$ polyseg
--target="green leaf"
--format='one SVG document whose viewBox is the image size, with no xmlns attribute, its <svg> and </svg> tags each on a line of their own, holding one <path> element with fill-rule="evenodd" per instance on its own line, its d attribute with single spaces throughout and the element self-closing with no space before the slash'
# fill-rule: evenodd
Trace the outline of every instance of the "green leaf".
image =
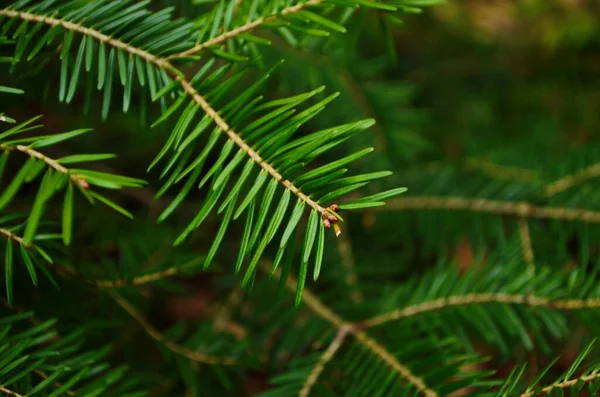
<svg viewBox="0 0 600 397">
<path fill-rule="evenodd" d="M 407 191 L 408 188 L 402 187 L 393 189 L 383 192 L 368 196 L 363 197 L 345 205 L 353 204 L 357 203 L 372 202 L 385 200 L 403 193 Z"/>
<path fill-rule="evenodd" d="M 31 279 L 34 286 L 37 286 L 38 282 L 37 274 L 33 263 L 33 259 L 27 249 L 21 245 L 19 247 L 21 255 L 25 263 L 25 265 L 27 269 Z"/>
<path fill-rule="evenodd" d="M 9 237 L 6 242 L 5 255 L 5 282 L 8 305 L 12 305 L 13 299 L 13 250 L 12 241 Z"/>
<path fill-rule="evenodd" d="M 72 73 L 66 98 L 66 104 L 70 103 L 74 96 L 77 87 L 80 71 L 82 65 L 86 47 L 86 39 L 85 35 L 82 39 L 75 62 Z"/>
<path fill-rule="evenodd" d="M 31 168 L 35 166 L 35 159 L 29 158 L 21 168 L 18 173 L 14 176 L 8 187 L 0 195 L 0 210 L 6 206 L 11 201 L 22 185 L 25 179 Z"/>
<path fill-rule="evenodd" d="M 66 190 L 63 206 L 62 223 L 62 233 L 63 241 L 64 245 L 68 246 L 70 244 L 72 236 L 73 210 L 73 188 L 70 182 Z"/>
<path fill-rule="evenodd" d="M 319 276 L 322 264 L 324 250 L 325 234 L 325 228 L 323 222 L 318 222 L 319 233 L 315 258 L 315 266 L 313 275 L 313 279 L 316 281 Z"/>
<path fill-rule="evenodd" d="M 10 87 L 2 86 L 0 84 L 0 93 L 18 94 L 22 94 L 26 91 L 19 89 Z"/>
<path fill-rule="evenodd" d="M 94 198 L 108 206 L 112 208 L 123 215 L 131 219 L 135 218 L 134 217 L 131 213 L 112 201 L 105 197 L 100 195 L 97 193 L 93 191 L 89 191 L 89 194 Z"/>
<path fill-rule="evenodd" d="M 374 148 L 367 148 L 326 165 L 322 166 L 311 171 L 295 179 L 293 183 L 299 184 L 310 181 L 337 170 L 347 164 L 369 153 L 373 152 Z"/>
<path fill-rule="evenodd" d="M 255 205 L 256 201 L 253 199 L 250 204 L 247 214 L 246 221 L 237 259 L 235 269 L 235 274 L 238 274 L 241 268 L 241 266 L 246 255 L 246 253 L 251 234 L 255 209 Z"/>
<path fill-rule="evenodd" d="M 56 370 L 45 379 L 39 383 L 28 392 L 27 395 L 28 397 L 36 394 L 46 388 L 52 385 L 55 381 L 62 373 L 64 370 L 64 368 L 59 368 Z"/>
<path fill-rule="evenodd" d="M 242 287 L 246 286 L 252 277 L 261 256 L 268 243 L 270 242 L 277 230 L 287 209 L 290 197 L 290 191 L 286 189 L 283 194 L 281 199 L 271 218 L 271 221 L 265 232 L 259 245 L 255 252 L 242 281 Z"/>
<path fill-rule="evenodd" d="M 256 195 L 266 180 L 268 175 L 267 171 L 263 169 L 259 173 L 251 189 L 244 200 L 242 201 L 234 215 L 234 220 L 238 218 L 247 206 L 252 200 Z"/>
<path fill-rule="evenodd" d="M 319 219 L 318 211 L 314 210 L 310 214 L 305 233 L 305 237 L 301 257 L 301 263 L 296 291 L 295 302 L 295 306 L 298 307 L 302 299 L 302 294 L 306 280 L 308 262 L 316 236 Z"/>
<path fill-rule="evenodd" d="M 218 231 L 214 239 L 214 241 L 208 253 L 204 264 L 202 268 L 206 270 L 209 266 L 217 251 L 225 235 L 228 226 L 230 222 L 234 207 L 233 202 L 228 208 L 224 216 Z"/>
<path fill-rule="evenodd" d="M 338 32 L 345 33 L 346 29 L 342 26 L 328 19 L 307 10 L 301 10 L 295 14 L 306 18 L 312 21 L 330 29 Z"/>
<path fill-rule="evenodd" d="M 65 165 L 69 164 L 73 164 L 85 162 L 91 162 L 109 159 L 115 158 L 117 156 L 114 154 L 83 154 L 79 155 L 72 155 L 63 157 L 57 160 L 58 163 Z"/>
<path fill-rule="evenodd" d="M 386 205 L 385 204 L 385 202 L 365 202 L 363 203 L 352 203 L 339 205 L 339 209 L 342 210 L 350 210 L 366 208 L 382 206 Z"/>
<path fill-rule="evenodd" d="M 30 147 L 35 148 L 40 148 L 50 146 L 86 133 L 93 130 L 88 128 L 89 129 L 78 129 L 73 131 L 62 133 L 56 134 L 40 140 L 38 140 L 31 144 Z"/>
</svg>

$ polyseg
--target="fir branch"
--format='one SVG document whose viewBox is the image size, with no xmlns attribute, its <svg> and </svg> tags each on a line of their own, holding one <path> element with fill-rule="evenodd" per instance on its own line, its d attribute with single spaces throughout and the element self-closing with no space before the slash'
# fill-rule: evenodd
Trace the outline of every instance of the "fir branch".
<svg viewBox="0 0 600 397">
<path fill-rule="evenodd" d="M 8 230 L 3 228 L 0 228 L 0 234 L 4 235 L 6 238 L 16 242 L 25 248 L 31 248 L 31 245 L 25 243 L 25 242 L 22 237 L 20 237 L 16 235 Z"/>
<path fill-rule="evenodd" d="M 274 179 L 312 208 L 321 214 L 326 210 L 304 193 L 290 181 L 285 179 L 272 165 L 267 162 L 253 149 L 245 142 L 237 132 L 230 128 L 226 122 L 204 97 L 197 92 L 181 71 L 174 66 L 166 59 L 157 57 L 148 52 L 135 47 L 90 28 L 74 23 L 65 21 L 51 17 L 6 9 L 1 9 L 0 15 L 53 26 L 60 26 L 65 29 L 84 35 L 121 50 L 129 54 L 139 56 L 147 62 L 156 66 L 163 70 L 172 78 L 180 84 L 186 94 L 195 101 L 222 131 L 257 164 Z"/>
<path fill-rule="evenodd" d="M 438 209 L 445 210 L 466 210 L 474 212 L 478 212 L 491 213 L 501 215 L 513 215 L 528 218 L 534 218 L 564 220 L 578 221 L 590 223 L 600 223 L 600 212 L 576 208 L 541 206 L 536 206 L 526 202 L 510 202 L 475 198 L 432 196 L 414 196 L 393 199 L 387 202 L 386 206 L 373 208 L 376 211 L 399 211 L 422 210 Z"/>
<path fill-rule="evenodd" d="M 152 325 L 149 322 L 134 306 L 125 299 L 115 292 L 111 290 L 111 295 L 116 302 L 134 319 L 135 319 L 150 337 L 156 341 L 162 344 L 168 349 L 177 354 L 199 363 L 214 365 L 233 365 L 238 363 L 238 359 L 231 357 L 220 357 L 214 356 L 182 346 L 168 339 Z"/>
<path fill-rule="evenodd" d="M 223 33 L 218 36 L 208 40 L 180 53 L 171 55 L 165 59 L 170 59 L 189 56 L 195 54 L 208 47 L 219 44 L 227 40 L 254 29 L 267 22 L 271 22 L 276 20 L 283 16 L 296 13 L 308 7 L 321 4 L 324 0 L 310 0 L 305 3 L 300 3 L 283 9 L 280 13 L 264 18 L 260 18 L 246 24 Z"/>
<path fill-rule="evenodd" d="M 593 373 L 591 374 L 568 380 L 562 382 L 547 386 L 538 391 L 534 391 L 522 393 L 519 397 L 530 397 L 543 394 L 548 395 L 552 392 L 558 389 L 564 390 L 576 384 L 580 381 L 586 383 L 594 381 L 600 378 L 600 373 Z"/>
<path fill-rule="evenodd" d="M 31 157 L 44 161 L 49 167 L 65 175 L 69 176 L 70 180 L 76 183 L 80 186 L 85 189 L 89 188 L 89 184 L 83 176 L 71 173 L 67 168 L 63 166 L 57 161 L 29 147 L 22 145 L 11 146 L 5 145 L 0 145 L 0 149 L 7 151 L 11 151 L 15 150 L 26 154 Z"/>
<path fill-rule="evenodd" d="M 554 299 L 530 295 L 509 294 L 501 293 L 481 293 L 479 294 L 470 294 L 437 299 L 409 306 L 377 316 L 362 322 L 362 326 L 369 328 L 382 325 L 391 321 L 414 316 L 420 314 L 440 310 L 451 307 L 463 306 L 477 304 L 494 303 L 520 305 L 525 305 L 534 308 L 544 308 L 558 310 L 578 310 L 585 309 L 600 308 L 600 298 L 584 299 Z"/>
<path fill-rule="evenodd" d="M 544 193 L 547 197 L 551 197 L 585 181 L 600 176 L 600 163 L 594 164 L 579 170 L 549 184 L 544 187 Z"/>
<path fill-rule="evenodd" d="M 317 381 L 325 366 L 331 360 L 342 345 L 350 329 L 350 326 L 344 326 L 339 328 L 337 333 L 327 349 L 324 351 L 319 360 L 307 378 L 299 394 L 299 397 L 308 397 L 312 388 Z"/>
<path fill-rule="evenodd" d="M 422 379 L 414 374 L 408 367 L 401 363 L 384 347 L 362 330 L 362 324 L 357 324 L 346 322 L 330 308 L 325 305 L 310 291 L 305 289 L 301 300 L 318 316 L 335 326 L 338 330 L 347 329 L 347 332 L 354 337 L 356 341 L 376 356 L 394 370 L 402 378 L 424 395 L 427 397 L 438 397 L 437 392 L 429 387 Z M 296 290 L 296 286 L 297 280 L 289 274 L 286 280 L 286 288 L 293 292 Z M 270 264 L 265 263 L 260 267 L 266 272 L 270 272 Z M 278 279 L 281 274 L 278 268 L 275 273 Z M 331 355 L 335 355 L 335 350 Z"/>
</svg>

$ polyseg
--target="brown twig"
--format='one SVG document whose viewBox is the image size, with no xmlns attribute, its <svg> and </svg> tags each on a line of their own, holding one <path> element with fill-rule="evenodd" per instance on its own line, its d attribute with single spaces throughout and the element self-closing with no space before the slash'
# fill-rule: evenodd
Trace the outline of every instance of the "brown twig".
<svg viewBox="0 0 600 397">
<path fill-rule="evenodd" d="M 380 315 L 376 316 L 361 323 L 366 328 L 370 328 L 382 325 L 391 321 L 414 316 L 420 314 L 444 309 L 446 308 L 476 304 L 495 303 L 522 305 L 538 308 L 545 308 L 559 310 L 577 310 L 595 308 L 600 308 L 600 299 L 596 298 L 592 299 L 559 299 L 555 300 L 550 298 L 528 295 L 497 293 L 481 293 L 477 294 L 470 294 L 437 299 L 409 306 Z"/>
<path fill-rule="evenodd" d="M 531 397 L 537 395 L 546 394 L 550 394 L 553 390 L 558 389 L 565 389 L 570 387 L 581 381 L 585 383 L 594 381 L 600 377 L 600 373 L 594 373 L 588 375 L 554 384 L 543 388 L 536 392 L 526 392 L 519 395 L 522 397 Z"/>
<path fill-rule="evenodd" d="M 237 359 L 233 357 L 219 357 L 208 354 L 182 346 L 168 339 L 152 325 L 149 322 L 140 311 L 139 311 L 125 299 L 112 290 L 111 295 L 116 302 L 134 319 L 135 319 L 151 338 L 162 344 L 168 349 L 175 353 L 197 362 L 214 365 L 232 365 L 237 363 Z"/>
<path fill-rule="evenodd" d="M 406 197 L 396 198 L 389 201 L 386 206 L 377 207 L 373 210 L 380 211 L 393 211 L 426 210 L 436 209 L 445 210 L 466 210 L 476 212 L 492 213 L 502 215 L 513 215 L 528 218 L 535 218 L 579 221 L 593 223 L 600 223 L 600 212 L 576 208 L 540 206 L 535 206 L 527 202 L 510 202 L 484 199 L 456 197 L 432 196 L 414 197 Z"/>
</svg>

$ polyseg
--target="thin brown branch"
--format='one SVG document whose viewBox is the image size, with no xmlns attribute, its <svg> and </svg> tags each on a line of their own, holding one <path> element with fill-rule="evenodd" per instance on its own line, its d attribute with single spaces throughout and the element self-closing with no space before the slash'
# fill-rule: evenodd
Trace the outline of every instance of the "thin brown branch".
<svg viewBox="0 0 600 397">
<path fill-rule="evenodd" d="M 23 145 L 18 145 L 13 148 L 28 155 L 31 157 L 36 158 L 43 161 L 50 167 L 63 174 L 68 176 L 73 182 L 79 185 L 84 188 L 88 188 L 89 186 L 88 182 L 83 176 L 75 174 L 70 173 L 70 171 L 59 163 L 59 162 L 35 150 Z M 3 149 L 12 149 L 11 147 L 3 146 Z"/>
<path fill-rule="evenodd" d="M 545 186 L 544 192 L 547 197 L 550 197 L 562 192 L 574 186 L 582 183 L 590 179 L 596 178 L 600 176 L 600 163 L 597 163 L 577 171 Z"/>
<path fill-rule="evenodd" d="M 308 397 L 312 388 L 317 381 L 325 366 L 331 360 L 342 345 L 349 332 L 349 326 L 345 326 L 339 329 L 333 340 L 324 352 L 306 380 L 299 394 L 299 397 Z"/>
<path fill-rule="evenodd" d="M 438 395 L 436 391 L 428 387 L 422 379 L 414 374 L 408 367 L 401 363 L 383 346 L 365 332 L 356 324 L 347 322 L 320 301 L 311 291 L 304 289 L 302 300 L 315 314 L 335 326 L 338 330 L 343 329 L 347 329 L 348 334 L 352 335 L 356 341 L 397 372 L 397 374 L 421 393 L 427 397 L 437 397 Z M 297 283 L 296 279 L 289 274 L 286 281 L 286 287 L 291 291 L 295 291 Z M 270 272 L 270 264 L 262 264 L 261 267 L 265 272 Z M 279 279 L 281 270 L 277 269 L 275 274 Z"/>
<path fill-rule="evenodd" d="M 27 397 L 22 395 L 8 389 L 3 386 L 0 386 L 0 392 L 6 395 L 13 397 Z"/>
<path fill-rule="evenodd" d="M 179 82 L 185 93 L 194 100 L 222 131 L 241 149 L 246 152 L 248 156 L 273 178 L 319 213 L 323 213 L 325 209 L 301 191 L 291 181 L 284 179 L 282 175 L 245 142 L 237 132 L 233 130 L 219 114 L 206 100 L 203 96 L 198 93 L 181 71 L 171 64 L 168 60 L 154 56 L 148 52 L 135 47 L 90 28 L 85 27 L 78 24 L 50 17 L 6 9 L 1 9 L 0 15 L 38 23 L 44 23 L 51 26 L 60 26 L 65 29 L 89 36 L 95 39 L 132 55 L 139 56 L 147 62 L 164 70 L 170 77 Z"/>
<path fill-rule="evenodd" d="M 380 211 L 394 211 L 427 210 L 437 209 L 442 210 L 465 210 L 477 212 L 491 213 L 501 215 L 513 215 L 528 218 L 535 218 L 580 221 L 590 223 L 600 223 L 600 212 L 575 208 L 540 206 L 535 206 L 527 202 L 511 202 L 483 199 L 475 199 L 459 197 L 429 196 L 416 196 L 414 197 L 403 197 L 390 200 L 386 206 L 377 207 L 373 210 Z"/>
<path fill-rule="evenodd" d="M 232 365 L 237 363 L 237 359 L 233 357 L 220 357 L 211 355 L 182 346 L 168 339 L 152 325 L 149 322 L 140 311 L 139 311 L 125 299 L 113 291 L 111 295 L 114 299 L 131 317 L 135 319 L 151 338 L 160 343 L 173 352 L 194 361 L 206 364 L 217 365 Z"/>
<path fill-rule="evenodd" d="M 0 228 L 0 235 L 3 235 L 8 239 L 16 242 L 22 246 L 30 249 L 30 245 L 26 244 L 24 240 L 20 237 L 14 234 L 8 230 L 3 228 Z"/>
<path fill-rule="evenodd" d="M 585 383 L 591 382 L 599 378 L 600 378 L 600 373 L 594 373 L 588 375 L 554 384 L 543 388 L 536 392 L 526 392 L 519 395 L 522 397 L 530 397 L 538 395 L 546 394 L 546 395 L 550 394 L 553 390 L 558 389 L 565 389 L 570 387 L 581 381 Z"/>
<path fill-rule="evenodd" d="M 369 328 L 381 325 L 391 321 L 414 316 L 420 314 L 440 310 L 451 307 L 470 305 L 476 304 L 495 303 L 521 305 L 537 308 L 545 308 L 557 310 L 576 310 L 596 308 L 600 308 L 600 298 L 588 299 L 554 299 L 530 295 L 509 294 L 501 293 L 480 293 L 478 294 L 470 294 L 437 299 L 409 306 L 380 315 L 367 320 L 361 323 L 365 328 Z"/>
<path fill-rule="evenodd" d="M 474 158 L 468 158 L 465 162 L 465 169 L 475 169 L 495 179 L 514 181 L 524 183 L 533 183 L 537 181 L 539 177 L 538 173 L 534 170 L 517 167 L 501 165 L 486 160 Z"/>
<path fill-rule="evenodd" d="M 201 43 L 194 47 L 180 53 L 171 55 L 167 59 L 189 56 L 194 54 L 208 47 L 219 44 L 227 40 L 254 29 L 267 22 L 273 21 L 283 16 L 295 13 L 307 7 L 320 4 L 324 0 L 310 0 L 305 3 L 298 4 L 284 9 L 278 14 L 273 15 L 266 18 L 261 18 L 226 32 L 225 32 L 218 36 Z"/>
</svg>

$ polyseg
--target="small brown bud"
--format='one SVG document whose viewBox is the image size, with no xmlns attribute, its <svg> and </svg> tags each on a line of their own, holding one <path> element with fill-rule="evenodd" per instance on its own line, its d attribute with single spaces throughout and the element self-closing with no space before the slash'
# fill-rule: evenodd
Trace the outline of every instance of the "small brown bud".
<svg viewBox="0 0 600 397">
<path fill-rule="evenodd" d="M 325 228 L 329 229 L 331 226 L 331 224 L 329 220 L 324 218 L 322 221 L 323 221 L 323 224 Z"/>
<path fill-rule="evenodd" d="M 82 188 L 87 189 L 91 186 L 89 184 L 85 179 L 81 178 L 79 178 L 77 179 L 78 183 Z"/>
<path fill-rule="evenodd" d="M 340 207 L 336 204 L 332 204 L 329 208 L 334 211 L 337 211 L 339 208 Z"/>
</svg>

